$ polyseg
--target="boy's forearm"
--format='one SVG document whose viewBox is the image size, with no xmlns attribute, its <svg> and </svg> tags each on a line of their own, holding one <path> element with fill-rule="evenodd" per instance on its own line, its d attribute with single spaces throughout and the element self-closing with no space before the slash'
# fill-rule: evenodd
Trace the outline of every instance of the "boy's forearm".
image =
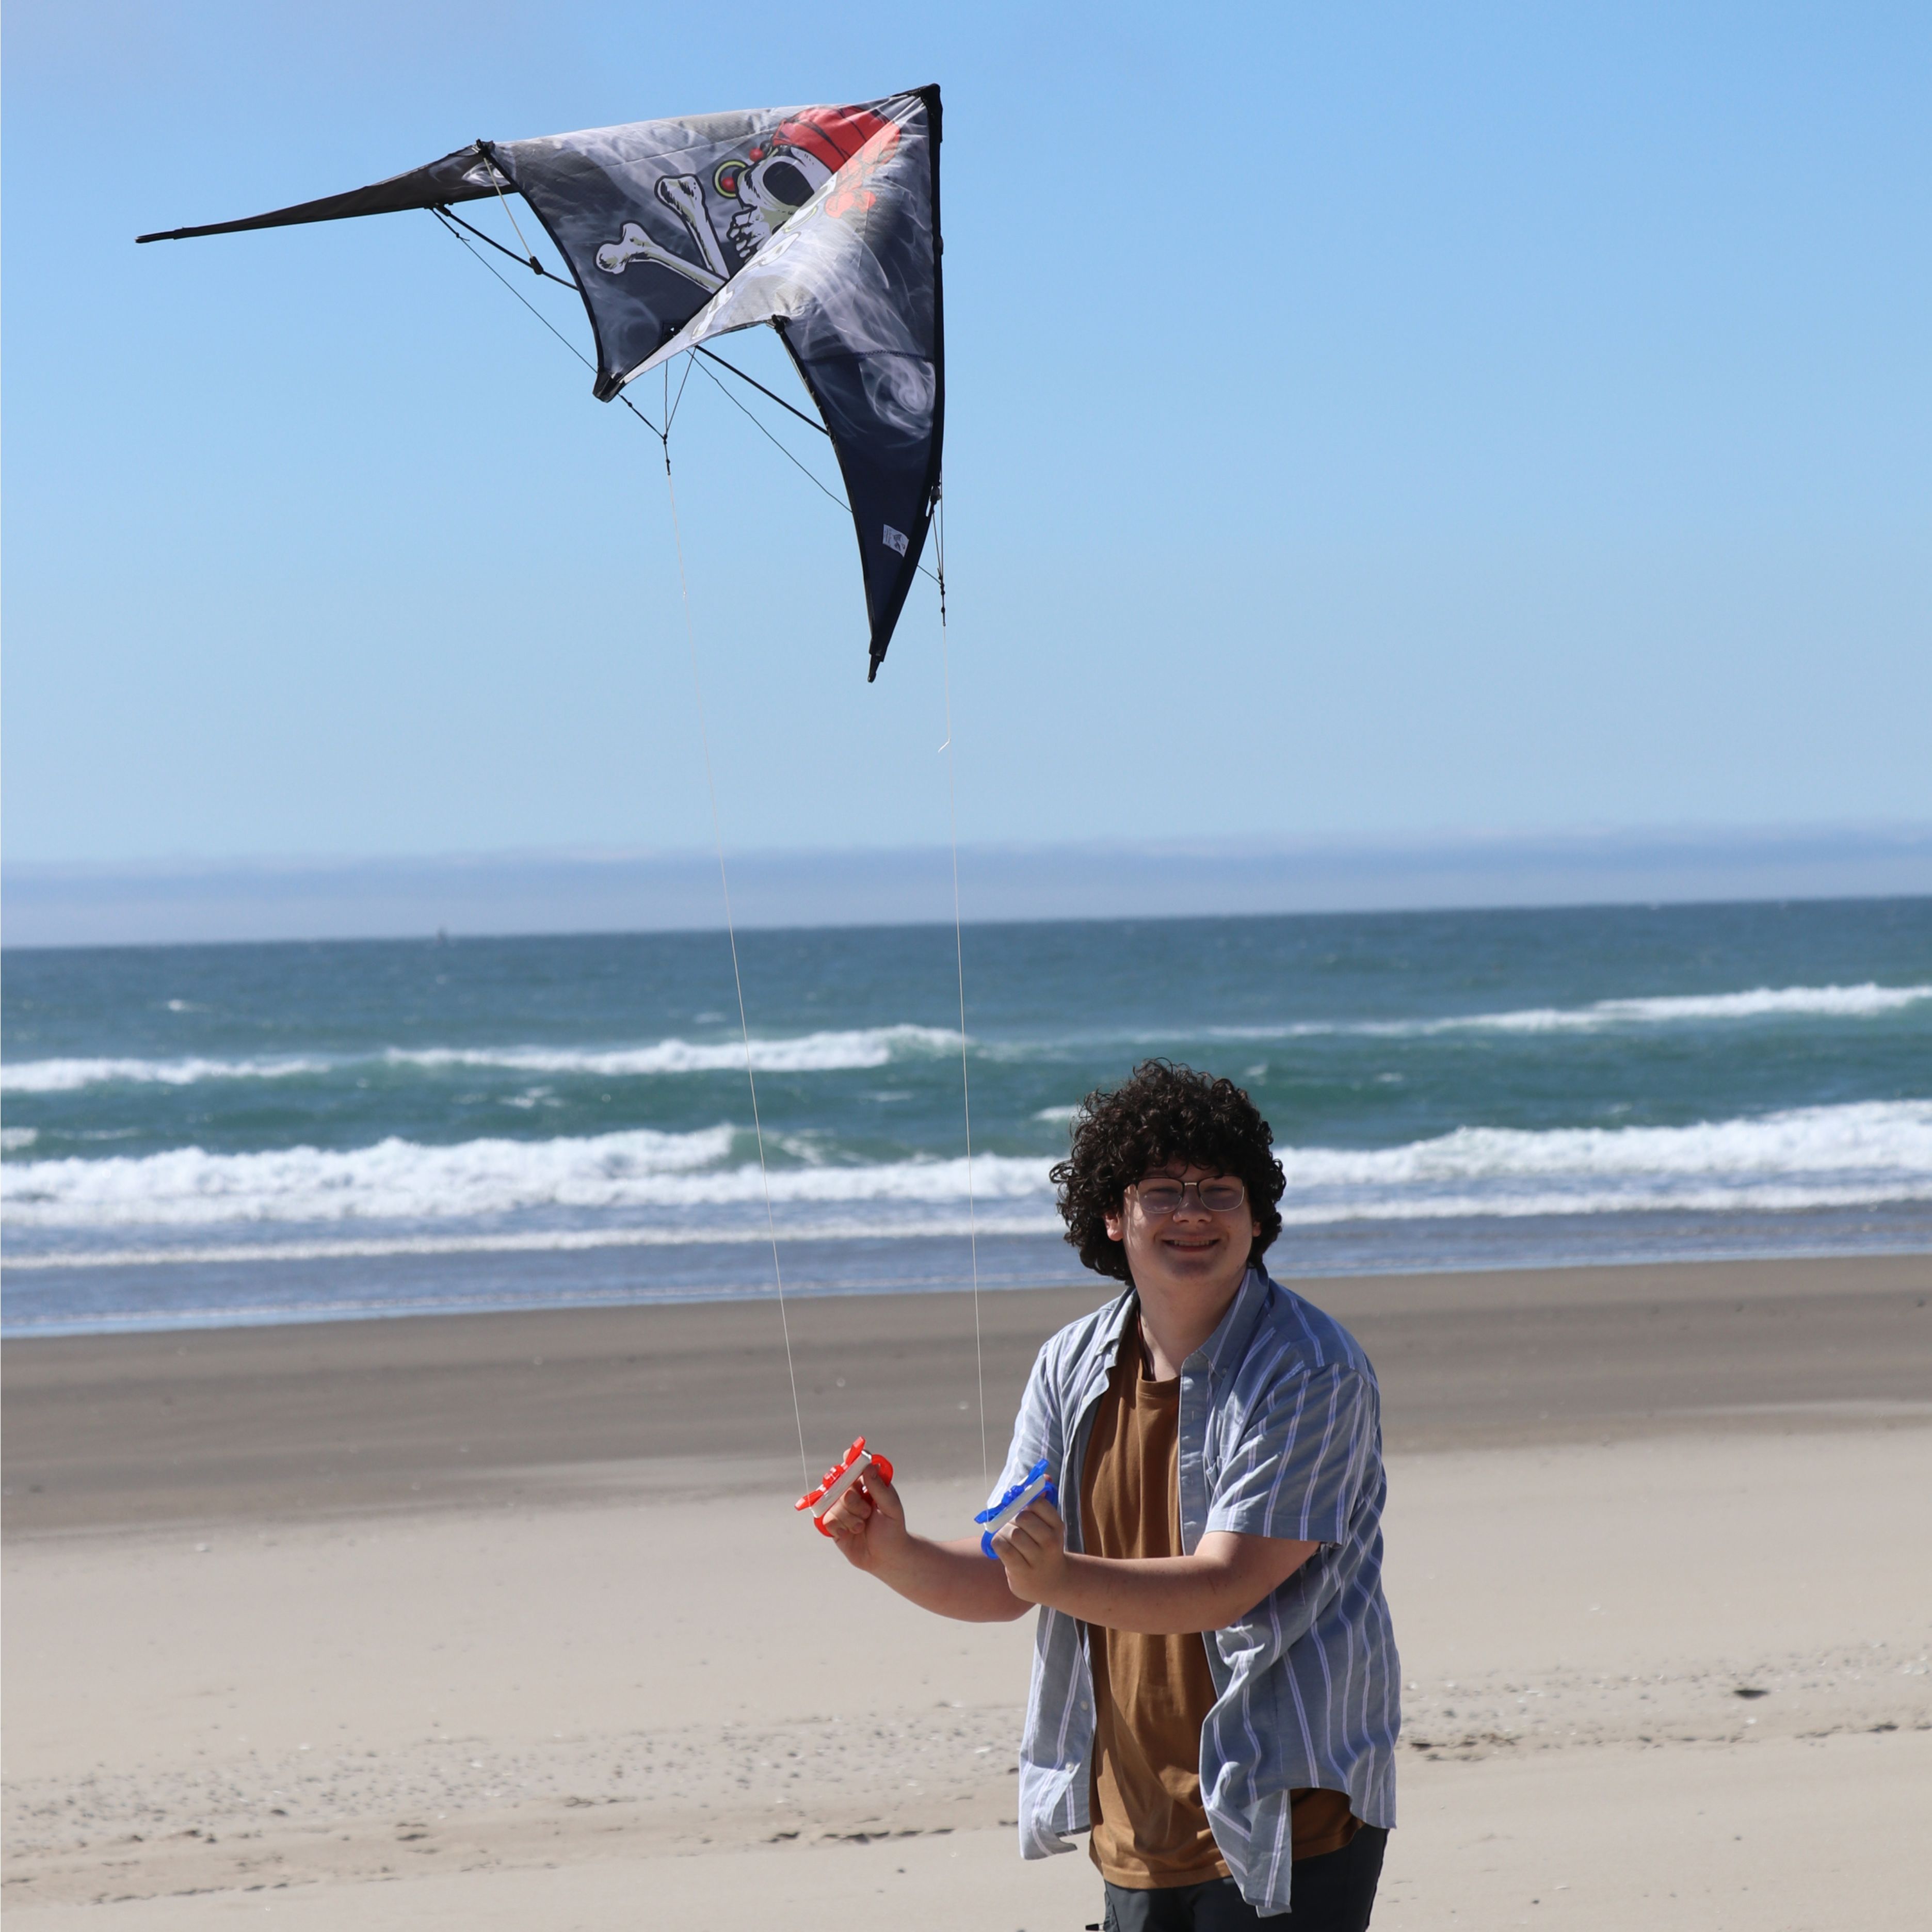
<svg viewBox="0 0 1932 1932">
<path fill-rule="evenodd" d="M 1061 1577 L 1046 1600 L 1056 1609 L 1094 1625 L 1148 1634 L 1191 1634 L 1222 1628 L 1238 1619 L 1270 1592 L 1278 1578 L 1256 1576 L 1241 1564 L 1203 1555 L 1159 1558 L 1112 1559 L 1067 1552 Z M 1283 1546 L 1284 1558 L 1294 1549 L 1311 1552 L 1315 1545 Z"/>
<path fill-rule="evenodd" d="M 957 1620 L 972 1622 L 1014 1621 L 1034 1606 L 1015 1596 L 1008 1586 L 1004 1567 L 986 1557 L 976 1540 L 944 1543 L 908 1534 L 890 1564 L 875 1566 L 872 1573 L 902 1597 L 928 1610 Z"/>
</svg>

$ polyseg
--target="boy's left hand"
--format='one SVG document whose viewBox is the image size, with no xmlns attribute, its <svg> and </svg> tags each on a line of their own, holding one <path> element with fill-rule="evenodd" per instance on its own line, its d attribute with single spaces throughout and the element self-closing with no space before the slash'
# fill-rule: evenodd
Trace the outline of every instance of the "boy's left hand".
<svg viewBox="0 0 1932 1932">
<path fill-rule="evenodd" d="M 1065 1523 L 1054 1505 L 1042 1498 L 1031 1505 L 993 1538 L 993 1548 L 1004 1570 L 1009 1588 L 1015 1597 L 1034 1604 L 1050 1603 L 1056 1590 L 1065 1581 L 1067 1569 Z"/>
</svg>

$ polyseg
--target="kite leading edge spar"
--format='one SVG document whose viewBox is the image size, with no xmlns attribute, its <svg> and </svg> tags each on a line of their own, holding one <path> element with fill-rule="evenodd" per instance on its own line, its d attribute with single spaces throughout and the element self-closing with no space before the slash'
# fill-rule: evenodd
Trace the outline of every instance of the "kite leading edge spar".
<svg viewBox="0 0 1932 1932">
<path fill-rule="evenodd" d="M 423 208 L 520 194 L 567 263 L 594 332 L 597 398 L 616 398 L 632 381 L 712 338 L 764 322 L 777 331 L 820 414 L 837 455 L 859 543 L 869 626 L 869 680 L 878 674 L 922 556 L 939 486 L 944 427 L 944 368 L 939 214 L 940 93 L 932 86 L 858 104 L 762 110 L 649 122 L 500 143 L 481 140 L 419 168 L 365 188 L 238 220 L 142 235 L 142 243 Z"/>
</svg>

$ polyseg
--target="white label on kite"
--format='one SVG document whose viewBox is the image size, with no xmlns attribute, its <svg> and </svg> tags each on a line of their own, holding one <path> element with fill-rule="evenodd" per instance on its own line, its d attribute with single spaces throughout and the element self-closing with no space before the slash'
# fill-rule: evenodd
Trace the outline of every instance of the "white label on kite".
<svg viewBox="0 0 1932 1932">
<path fill-rule="evenodd" d="M 908 554 L 909 548 L 909 539 L 907 535 L 888 524 L 884 526 L 883 536 L 885 544 L 903 556 Z"/>
</svg>

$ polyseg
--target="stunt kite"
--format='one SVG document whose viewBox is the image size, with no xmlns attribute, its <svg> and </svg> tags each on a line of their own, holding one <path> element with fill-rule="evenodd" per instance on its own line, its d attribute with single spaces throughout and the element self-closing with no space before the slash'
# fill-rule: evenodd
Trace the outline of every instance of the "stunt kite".
<svg viewBox="0 0 1932 1932">
<path fill-rule="evenodd" d="M 642 122 L 506 142 L 479 140 L 428 165 L 353 191 L 234 221 L 140 236 L 140 242 L 171 240 L 412 209 L 430 209 L 451 221 L 454 204 L 520 194 L 563 256 L 596 338 L 596 397 L 609 401 L 638 378 L 713 338 L 764 322 L 777 330 L 822 418 L 838 458 L 859 542 L 870 633 L 868 682 L 881 663 L 921 558 L 939 486 L 944 414 L 944 355 L 939 226 L 940 93 L 932 86 L 859 104 L 763 110 Z"/>
</svg>

